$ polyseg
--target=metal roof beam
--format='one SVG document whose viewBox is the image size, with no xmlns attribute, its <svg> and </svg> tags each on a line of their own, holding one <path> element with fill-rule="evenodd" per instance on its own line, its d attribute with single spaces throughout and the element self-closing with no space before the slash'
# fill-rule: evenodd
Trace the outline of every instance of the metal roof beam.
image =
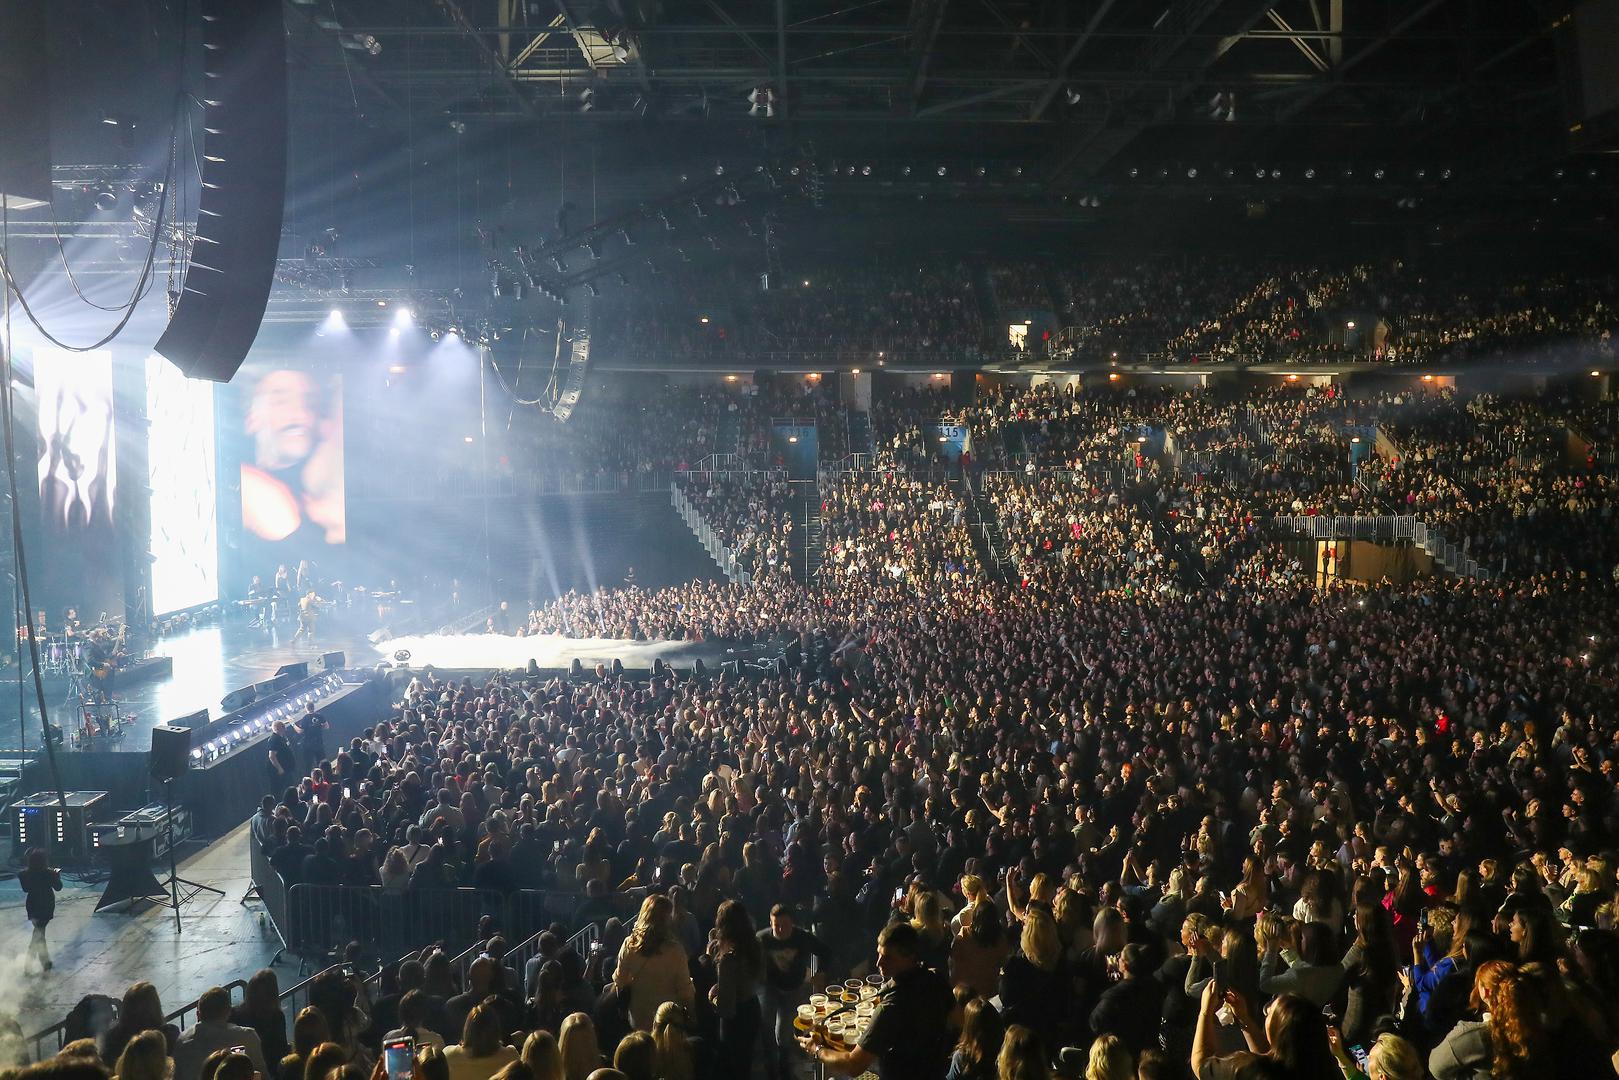
<svg viewBox="0 0 1619 1080">
<path fill-rule="evenodd" d="M 1285 107 L 1278 118 L 1286 121 L 1344 84 L 1344 76 L 1357 67 L 1401 35 L 1404 30 L 1417 23 L 1443 4 L 1446 0 L 1427 0 L 1418 7 L 1393 25 L 1385 32 L 1334 68 L 1329 77 L 1325 77 L 1316 82 L 1313 87 Z"/>
<path fill-rule="evenodd" d="M 943 23 L 949 0 L 915 0 L 914 15 L 911 40 L 912 46 L 912 61 L 910 81 L 910 103 L 913 113 L 920 106 L 934 49 Z"/>
<path fill-rule="evenodd" d="M 1057 71 L 1031 109 L 1029 116 L 1030 121 L 1038 121 L 1059 91 L 1067 78 L 1070 67 L 1083 49 L 1095 36 L 1102 21 L 1114 5 L 1117 0 L 1101 0 L 1100 4 L 1078 36 L 1061 59 Z"/>
</svg>

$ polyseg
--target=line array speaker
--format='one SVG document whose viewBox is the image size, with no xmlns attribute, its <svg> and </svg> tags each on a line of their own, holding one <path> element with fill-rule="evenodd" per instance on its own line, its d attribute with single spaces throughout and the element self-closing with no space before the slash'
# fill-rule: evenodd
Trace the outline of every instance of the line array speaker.
<svg viewBox="0 0 1619 1080">
<path fill-rule="evenodd" d="M 168 327 L 154 348 L 189 377 L 225 382 L 235 375 L 255 338 L 264 314 L 278 254 L 285 193 L 287 146 L 287 85 L 282 0 L 201 0 L 206 75 L 202 181 L 195 241 L 181 296 Z"/>
</svg>

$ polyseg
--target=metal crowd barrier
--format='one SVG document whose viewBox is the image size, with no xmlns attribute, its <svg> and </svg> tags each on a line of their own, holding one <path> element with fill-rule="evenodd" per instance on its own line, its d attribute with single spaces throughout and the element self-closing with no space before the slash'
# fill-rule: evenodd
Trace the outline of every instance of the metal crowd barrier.
<svg viewBox="0 0 1619 1080">
<path fill-rule="evenodd" d="M 37 1062 L 44 1060 L 60 1051 L 67 1043 L 66 1032 L 68 1020 L 64 1020 L 29 1037 L 31 1060 Z M 174 1024 L 182 1031 L 188 1027 L 197 1009 L 198 1001 L 193 1000 L 164 1016 L 165 1022 Z M 234 980 L 221 986 L 231 994 L 233 1005 L 242 1003 L 247 985 L 245 980 Z"/>
<path fill-rule="evenodd" d="M 287 892 L 286 924 L 278 927 L 288 950 L 305 956 L 330 954 L 357 939 L 386 954 L 439 941 L 454 949 L 471 942 L 482 915 L 493 915 L 507 937 L 526 937 L 547 928 L 552 922 L 570 923 L 583 894 L 527 890 L 504 893 L 466 888 L 387 890 L 379 886 L 336 886 L 296 884 Z"/>
</svg>

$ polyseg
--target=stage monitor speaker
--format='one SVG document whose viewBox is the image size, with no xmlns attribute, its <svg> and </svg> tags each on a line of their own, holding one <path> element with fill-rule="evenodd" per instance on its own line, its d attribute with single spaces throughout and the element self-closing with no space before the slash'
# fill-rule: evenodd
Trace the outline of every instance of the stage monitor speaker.
<svg viewBox="0 0 1619 1080">
<path fill-rule="evenodd" d="M 346 657 L 343 651 L 323 653 L 320 661 L 322 671 L 342 670 L 346 665 Z"/>
<path fill-rule="evenodd" d="M 206 727 L 210 719 L 209 709 L 205 708 L 193 713 L 171 720 L 168 725 L 173 728 L 195 729 L 201 727 Z"/>
<path fill-rule="evenodd" d="M 257 692 L 255 686 L 247 686 L 238 689 L 224 696 L 221 701 L 221 709 L 224 714 L 232 713 L 254 702 L 257 698 Z"/>
<path fill-rule="evenodd" d="M 284 690 L 294 681 L 284 675 L 278 675 L 255 684 L 254 685 L 256 700 L 265 700 Z"/>
<path fill-rule="evenodd" d="M 288 129 L 285 31 L 281 0 L 199 0 L 204 40 L 203 141 L 195 243 L 179 302 L 155 349 L 189 377 L 224 382 L 233 378 L 257 335 L 264 314 L 278 256 L 285 198 Z"/>
<path fill-rule="evenodd" d="M 275 674 L 278 679 L 284 676 L 290 676 L 292 682 L 301 681 L 309 676 L 309 663 L 305 661 L 282 665 Z"/>
<path fill-rule="evenodd" d="M 152 778 L 159 782 L 171 781 L 183 775 L 187 769 L 190 749 L 191 729 L 184 727 L 159 725 L 152 728 L 149 761 Z"/>
<path fill-rule="evenodd" d="M 0 5 L 0 148 L 0 200 L 13 210 L 26 209 L 51 202 L 50 147 L 50 55 L 46 0 L 5 0 Z"/>
</svg>

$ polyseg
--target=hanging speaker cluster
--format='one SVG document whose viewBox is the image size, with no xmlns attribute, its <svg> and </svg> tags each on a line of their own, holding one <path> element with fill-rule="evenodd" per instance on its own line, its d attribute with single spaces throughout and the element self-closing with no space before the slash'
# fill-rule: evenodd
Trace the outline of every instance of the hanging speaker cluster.
<svg viewBox="0 0 1619 1080">
<path fill-rule="evenodd" d="M 196 236 L 182 294 L 156 349 L 189 377 L 225 382 L 235 374 L 256 337 L 267 304 L 278 253 L 285 191 L 287 143 L 287 89 L 282 0 L 200 0 L 206 83 L 201 96 L 205 105 L 203 155 Z"/>
</svg>

